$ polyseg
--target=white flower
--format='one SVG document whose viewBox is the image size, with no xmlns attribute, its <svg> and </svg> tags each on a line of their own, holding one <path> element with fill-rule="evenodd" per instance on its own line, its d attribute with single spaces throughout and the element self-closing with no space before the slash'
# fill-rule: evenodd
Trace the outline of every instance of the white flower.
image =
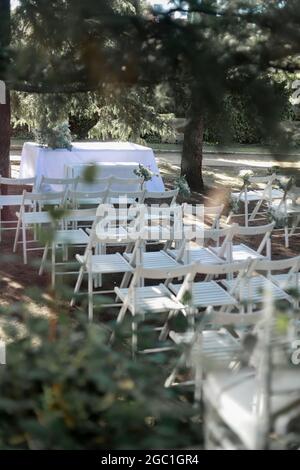
<svg viewBox="0 0 300 470">
<path fill-rule="evenodd" d="M 251 170 L 242 170 L 239 172 L 239 176 L 243 178 L 246 177 L 250 177 L 254 175 L 253 171 Z"/>
</svg>

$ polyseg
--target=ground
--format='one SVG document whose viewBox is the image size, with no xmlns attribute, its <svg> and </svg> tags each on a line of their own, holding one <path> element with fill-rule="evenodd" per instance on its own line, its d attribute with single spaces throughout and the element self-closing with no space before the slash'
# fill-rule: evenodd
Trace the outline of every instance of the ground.
<svg viewBox="0 0 300 470">
<path fill-rule="evenodd" d="M 42 276 L 38 276 L 38 267 L 41 255 L 41 251 L 30 253 L 31 263 L 27 266 L 23 265 L 21 253 L 19 248 L 17 255 L 12 256 L 12 249 L 14 232 L 4 232 L 1 248 L 0 281 L 1 294 L 0 299 L 0 308 L 8 305 L 13 306 L 13 310 L 17 308 L 17 304 L 23 301 L 30 304 L 32 310 L 39 314 L 47 314 L 51 313 L 48 307 L 36 303 L 28 294 L 28 290 L 32 290 L 35 286 L 42 287 L 45 292 L 51 294 L 49 286 L 49 277 L 46 273 Z M 268 155 L 257 156 L 248 152 L 246 158 L 244 154 L 206 154 L 205 159 L 204 178 L 206 189 L 204 195 L 193 194 L 189 200 L 194 203 L 199 203 L 203 202 L 208 205 L 214 205 L 227 201 L 229 190 L 238 190 L 240 186 L 240 180 L 237 175 L 241 169 L 250 168 L 254 170 L 256 175 L 266 174 L 266 168 L 278 163 Z M 168 189 L 173 186 L 175 177 L 179 175 L 180 169 L 180 153 L 169 150 L 165 152 L 158 151 L 157 156 L 159 167 Z M 272 254 L 274 258 L 288 257 L 298 255 L 300 251 L 300 237 L 291 238 L 290 248 L 286 249 L 284 245 L 283 232 L 275 232 L 272 238 Z M 281 162 L 284 173 L 295 174 L 295 170 L 299 172 L 299 163 L 294 161 Z M 17 177 L 19 164 L 18 158 L 12 157 L 12 174 Z M 260 241 L 259 236 L 246 241 L 256 248 Z M 5 218 L 14 217 L 14 213 L 5 211 Z"/>
</svg>

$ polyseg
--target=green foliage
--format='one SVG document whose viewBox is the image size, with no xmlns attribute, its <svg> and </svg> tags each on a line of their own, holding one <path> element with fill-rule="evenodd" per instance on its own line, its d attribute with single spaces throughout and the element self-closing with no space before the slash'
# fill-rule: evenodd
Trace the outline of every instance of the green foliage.
<svg viewBox="0 0 300 470">
<path fill-rule="evenodd" d="M 72 141 L 71 134 L 68 123 L 64 122 L 60 124 L 55 125 L 52 127 L 48 124 L 42 119 L 42 123 L 39 127 L 35 132 L 36 142 L 42 145 L 46 145 L 53 149 L 59 149 L 66 148 L 71 150 L 72 145 Z"/>
<path fill-rule="evenodd" d="M 241 144 L 269 144 L 270 140 L 266 137 L 260 111 L 253 101 L 251 96 L 246 91 L 243 93 L 228 94 L 224 99 L 224 106 L 223 111 L 212 116 L 207 112 L 205 124 L 204 140 L 213 143 L 218 143 L 226 141 Z M 282 85 L 276 85 L 276 95 L 280 105 L 280 111 L 281 121 L 291 116 L 291 110 L 292 106 L 289 102 L 288 90 Z"/>
<path fill-rule="evenodd" d="M 181 176 L 175 179 L 175 189 L 176 187 L 179 191 L 179 195 L 180 195 L 184 197 L 188 197 L 191 195 L 191 191 L 188 183 L 185 177 L 186 176 Z"/>
<path fill-rule="evenodd" d="M 25 320 L 25 327 L 20 334 L 8 321 L 5 330 L 9 341 L 7 345 L 7 365 L 0 367 L 0 449 L 117 449 L 180 448 L 201 442 L 199 423 L 192 421 L 193 409 L 186 403 L 178 399 L 174 390 L 164 389 L 163 378 L 167 371 L 163 359 L 160 355 L 133 361 L 123 351 L 119 352 L 108 344 L 107 337 L 103 329 L 95 324 L 87 324 L 86 319 L 75 321 L 61 315 L 56 325 L 44 319 L 28 316 Z"/>
<path fill-rule="evenodd" d="M 93 139 L 108 140 L 108 139 L 140 142 L 144 142 L 149 135 L 157 135 L 159 139 L 171 137 L 175 134 L 171 124 L 172 114 L 160 114 L 155 90 L 138 87 L 131 88 L 113 87 L 106 85 L 98 93 L 72 94 L 52 94 L 38 95 L 13 92 L 12 97 L 12 119 L 15 127 L 27 125 L 29 129 L 36 129 L 41 126 L 41 120 L 47 121 L 44 126 L 54 127 L 58 120 L 69 122 L 72 133 L 73 139 L 85 139 L 89 137 Z"/>
<path fill-rule="evenodd" d="M 150 169 L 151 168 L 146 167 L 143 165 L 139 164 L 138 169 L 135 169 L 134 172 L 135 175 L 141 178 L 143 178 L 144 182 L 150 181 L 152 178 L 154 174 L 153 173 Z"/>
</svg>

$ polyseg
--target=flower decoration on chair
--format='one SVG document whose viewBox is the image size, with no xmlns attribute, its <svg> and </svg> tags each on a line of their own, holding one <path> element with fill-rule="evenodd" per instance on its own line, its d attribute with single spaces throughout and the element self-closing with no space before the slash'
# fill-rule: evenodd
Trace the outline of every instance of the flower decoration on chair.
<svg viewBox="0 0 300 470">
<path fill-rule="evenodd" d="M 229 211 L 233 213 L 233 214 L 237 214 L 239 212 L 240 206 L 240 202 L 238 198 L 236 198 L 230 197 L 229 200 L 228 205 Z"/>
<path fill-rule="evenodd" d="M 275 222 L 275 228 L 280 229 L 285 228 L 288 224 L 288 217 L 286 213 L 283 208 L 279 209 L 278 208 L 270 207 L 267 213 L 268 219 L 271 222 Z"/>
<path fill-rule="evenodd" d="M 178 189 L 180 195 L 184 197 L 189 197 L 191 193 L 191 191 L 188 183 L 185 176 L 181 176 L 175 179 L 175 188 Z"/>
<path fill-rule="evenodd" d="M 249 186 L 250 182 L 250 178 L 255 175 L 254 174 L 252 170 L 241 170 L 239 173 L 239 177 L 243 180 L 244 186 Z"/>
<path fill-rule="evenodd" d="M 277 178 L 276 181 L 278 188 L 287 193 L 290 191 L 295 184 L 295 178 L 293 177 L 280 177 L 282 178 Z"/>
<path fill-rule="evenodd" d="M 136 169 L 133 171 L 136 176 L 143 179 L 143 186 L 145 182 L 152 180 L 153 176 L 159 176 L 151 171 L 150 167 L 145 167 L 144 165 L 140 164 L 139 163 L 138 169 Z"/>
<path fill-rule="evenodd" d="M 66 121 L 60 123 L 54 126 L 49 125 L 45 120 L 42 120 L 40 127 L 35 131 L 35 134 L 37 142 L 42 145 L 45 145 L 53 149 L 66 149 L 71 150 L 72 146 L 72 139 L 70 130 L 69 125 Z"/>
</svg>

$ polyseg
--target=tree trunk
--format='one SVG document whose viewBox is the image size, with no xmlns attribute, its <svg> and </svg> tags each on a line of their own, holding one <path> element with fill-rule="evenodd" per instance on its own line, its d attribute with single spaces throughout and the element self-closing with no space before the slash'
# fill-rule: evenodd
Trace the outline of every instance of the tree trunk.
<svg viewBox="0 0 300 470">
<path fill-rule="evenodd" d="M 6 96 L 6 104 L 0 104 L 0 175 L 6 177 L 10 177 L 10 147 L 11 129 L 10 118 L 11 120 L 10 99 L 10 95 L 8 90 Z"/>
<path fill-rule="evenodd" d="M 10 153 L 10 145 L 11 129 L 10 120 L 11 116 L 10 103 L 10 96 L 9 91 L 6 91 L 6 104 L 0 104 L 0 175 L 5 176 L 9 176 L 10 170 L 10 161 L 9 157 Z M 0 0 L 0 49 L 8 47 L 10 43 L 10 33 L 11 35 L 10 26 L 10 0 Z M 8 64 L 8 60 L 4 65 L 4 76 L 6 71 L 6 67 Z M 0 79 L 4 79 L 3 75 Z"/>
<path fill-rule="evenodd" d="M 204 187 L 202 175 L 203 143 L 204 122 L 201 108 L 197 102 L 197 98 L 194 102 L 192 95 L 192 103 L 188 115 L 188 122 L 185 129 L 181 167 L 181 175 L 186 177 L 186 178 L 191 190 L 197 192 L 201 192 Z"/>
</svg>

